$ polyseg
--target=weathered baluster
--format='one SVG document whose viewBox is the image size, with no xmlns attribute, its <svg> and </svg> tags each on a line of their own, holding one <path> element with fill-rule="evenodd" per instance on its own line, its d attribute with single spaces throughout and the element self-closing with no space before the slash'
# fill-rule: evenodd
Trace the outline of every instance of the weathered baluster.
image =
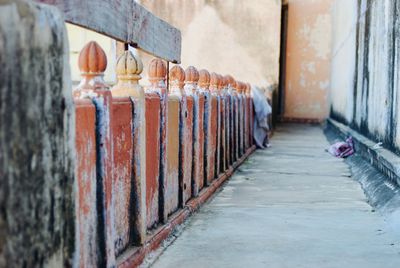
<svg viewBox="0 0 400 268">
<path fill-rule="evenodd" d="M 233 77 L 229 75 L 228 74 L 225 78 L 227 82 L 227 98 L 228 102 L 227 106 L 228 110 L 229 118 L 228 122 L 229 126 L 229 131 L 228 135 L 229 141 L 229 145 L 230 165 L 231 165 L 237 160 L 236 149 L 237 151 L 236 134 L 236 124 L 237 120 L 236 105 L 237 98 L 235 87 L 236 83 Z"/>
<path fill-rule="evenodd" d="M 242 143 L 242 147 L 243 149 L 242 154 L 245 154 L 247 150 L 248 147 L 247 144 L 248 131 L 246 125 L 247 127 L 247 114 L 248 116 L 247 109 L 247 100 L 245 92 L 246 90 L 246 84 L 244 83 L 243 85 L 241 94 L 242 98 L 242 112 L 243 110 L 242 119 L 243 128 L 242 131 L 242 138 L 243 136 Z"/>
<path fill-rule="evenodd" d="M 247 90 L 248 84 L 247 82 L 244 86 L 243 92 L 242 92 L 244 103 L 244 153 L 246 153 L 249 147 L 249 117 L 249 101 L 247 95 Z"/>
<path fill-rule="evenodd" d="M 239 116 L 240 118 L 239 113 L 240 113 L 239 108 L 239 102 L 238 93 L 236 87 L 236 80 L 232 79 L 234 80 L 231 80 L 231 93 L 233 98 L 232 107 L 234 124 L 233 125 L 234 146 L 234 161 L 236 162 L 239 158 Z"/>
<path fill-rule="evenodd" d="M 179 202 L 180 206 L 184 206 L 191 196 L 191 187 L 192 165 L 192 154 L 193 148 L 192 144 L 193 134 L 193 97 L 187 95 L 184 89 L 185 73 L 182 67 L 176 65 L 169 71 L 170 84 L 171 92 L 177 95 L 180 99 L 180 115 L 179 138 L 180 139 L 179 146 L 179 188 L 180 186 L 179 195 Z"/>
<path fill-rule="evenodd" d="M 212 106 L 211 93 L 209 89 L 210 81 L 210 73 L 206 70 L 203 69 L 199 71 L 199 78 L 198 85 L 199 93 L 204 96 L 204 110 L 203 127 L 204 137 L 203 150 L 204 158 L 203 167 L 204 185 L 209 185 L 214 177 L 214 170 L 213 166 L 215 161 L 214 157 L 215 152 L 212 148 L 211 125 L 212 122 L 211 119 Z"/>
<path fill-rule="evenodd" d="M 240 107 L 240 83 L 242 82 L 235 80 L 234 88 L 235 104 L 235 111 L 236 109 L 235 116 L 236 121 L 235 124 L 235 132 L 236 140 L 235 138 L 236 146 L 236 160 L 238 160 L 240 156 L 240 112 L 241 114 Z"/>
<path fill-rule="evenodd" d="M 241 157 L 244 153 L 245 148 L 244 144 L 245 136 L 245 129 L 244 125 L 245 125 L 244 121 L 245 115 L 245 100 L 243 94 L 244 88 L 245 90 L 245 85 L 243 82 L 239 82 L 237 89 L 238 93 L 239 107 L 238 106 L 239 116 L 239 143 L 239 156 Z"/>
<path fill-rule="evenodd" d="M 226 147 L 226 169 L 229 169 L 233 162 L 232 155 L 232 140 L 231 133 L 232 133 L 231 129 L 232 125 L 231 118 L 232 118 L 231 113 L 231 98 L 230 91 L 228 86 L 229 82 L 229 78 L 227 75 L 223 77 L 224 84 L 223 93 L 225 97 L 225 121 L 226 121 L 225 125 Z"/>
<path fill-rule="evenodd" d="M 201 189 L 204 183 L 203 170 L 203 150 L 204 134 L 202 130 L 203 128 L 204 106 L 204 96 L 198 93 L 198 89 L 197 85 L 199 78 L 199 73 L 195 67 L 191 66 L 185 70 L 185 90 L 186 94 L 192 96 L 194 101 L 193 110 L 193 150 L 192 173 L 192 196 L 197 196 Z"/>
<path fill-rule="evenodd" d="M 160 98 L 160 149 L 159 172 L 159 200 L 160 198 L 159 206 L 159 210 L 160 220 L 164 222 L 167 220 L 167 216 L 165 206 L 165 182 L 167 170 L 167 143 L 168 139 L 167 134 L 168 116 L 168 94 L 166 84 L 166 76 L 167 72 L 166 65 L 163 60 L 159 59 L 154 59 L 150 62 L 149 69 L 149 78 L 151 85 L 150 90 L 157 93 Z"/>
<path fill-rule="evenodd" d="M 96 189 L 96 110 L 91 100 L 87 99 L 74 99 L 76 112 L 75 125 L 76 173 L 75 171 L 77 182 L 76 205 L 77 229 L 79 233 L 79 241 L 76 242 L 79 244 L 79 266 L 82 267 L 94 266 L 98 265 L 98 232 L 97 227 L 98 223 Z"/>
<path fill-rule="evenodd" d="M 100 252 L 99 257 L 104 259 L 99 260 L 100 264 L 110 267 L 115 266 L 115 254 L 114 241 L 115 229 L 113 224 L 114 214 L 113 203 L 114 205 L 112 169 L 113 162 L 112 141 L 112 129 L 111 125 L 112 119 L 112 97 L 108 85 L 104 82 L 103 78 L 107 63 L 107 59 L 105 54 L 101 47 L 95 42 L 90 42 L 81 51 L 79 57 L 79 67 L 82 77 L 80 84 L 74 89 L 73 94 L 75 98 L 90 98 L 93 102 L 96 108 L 96 134 L 97 138 L 96 142 L 97 158 L 97 196 L 101 198 L 97 203 L 98 204 L 99 220 L 97 228 L 100 235 L 99 241 L 105 241 L 100 246 Z"/>
<path fill-rule="evenodd" d="M 168 93 L 167 109 L 168 113 L 167 127 L 167 141 L 166 152 L 167 162 L 166 173 L 164 181 L 164 213 L 165 217 L 168 217 L 178 209 L 179 203 L 179 136 L 180 132 L 179 128 L 180 120 L 180 97 L 182 92 L 174 86 L 170 86 L 170 89 Z"/>
<path fill-rule="evenodd" d="M 248 122 L 249 128 L 249 134 L 248 132 L 249 138 L 249 147 L 253 146 L 254 142 L 253 141 L 253 135 L 254 115 L 254 111 L 253 100 L 251 94 L 251 86 L 248 82 L 246 89 L 246 97 L 248 101 L 248 114 L 249 112 L 248 118 L 249 124 Z"/>
<path fill-rule="evenodd" d="M 116 210 L 116 250 L 119 254 L 130 242 L 135 245 L 139 245 L 145 243 L 146 233 L 146 128 L 145 107 L 145 96 L 143 88 L 139 85 L 140 75 L 143 69 L 143 65 L 140 58 L 129 51 L 124 51 L 122 55 L 118 58 L 116 69 L 118 77 L 118 83 L 111 89 L 113 97 L 120 97 L 114 99 L 115 104 L 114 107 L 114 167 L 115 193 L 117 197 L 115 206 Z"/>
<path fill-rule="evenodd" d="M 219 90 L 219 86 L 221 82 L 219 75 L 214 72 L 210 74 L 210 90 L 212 98 L 211 115 L 211 124 L 214 125 L 210 134 L 210 138 L 213 142 L 214 152 L 214 158 L 209 161 L 213 166 L 213 178 L 217 178 L 220 173 L 220 163 L 221 133 L 221 98 Z"/>
<path fill-rule="evenodd" d="M 160 181 L 159 183 L 160 169 L 160 130 L 161 124 L 160 120 L 161 116 L 160 112 L 161 110 L 159 94 L 151 90 L 153 88 L 148 88 L 145 93 L 145 116 L 147 124 L 146 125 L 146 194 L 146 225 L 148 230 L 153 229 L 158 224 L 160 219 L 159 202 L 159 189 Z"/>
<path fill-rule="evenodd" d="M 244 113 L 243 104 L 244 102 L 242 96 L 242 90 L 245 85 L 244 83 L 240 81 L 237 85 L 238 103 L 238 108 L 239 114 L 238 112 L 239 120 L 238 124 L 239 142 L 239 156 L 240 158 L 243 154 L 244 148 Z"/>
<path fill-rule="evenodd" d="M 223 164 L 223 168 L 221 171 L 225 171 L 229 168 L 230 164 L 230 149 L 229 130 L 230 126 L 229 121 L 229 97 L 227 89 L 227 80 L 225 76 L 220 75 L 221 83 L 219 89 L 221 95 L 222 105 L 221 111 L 222 121 L 222 125 L 221 130 L 222 128 L 223 135 L 221 138 L 223 139 L 222 143 L 223 149 L 221 157 L 221 160 Z"/>
</svg>

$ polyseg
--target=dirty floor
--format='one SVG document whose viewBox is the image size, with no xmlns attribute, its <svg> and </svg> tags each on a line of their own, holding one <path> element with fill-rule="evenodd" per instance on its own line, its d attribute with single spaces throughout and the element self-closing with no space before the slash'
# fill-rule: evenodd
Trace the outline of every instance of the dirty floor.
<svg viewBox="0 0 400 268">
<path fill-rule="evenodd" d="M 331 157 L 325 150 L 328 144 L 321 127 L 304 125 L 281 125 L 277 130 L 272 140 L 270 149 L 256 151 L 215 197 L 190 219 L 179 237 L 155 260 L 153 267 L 202 267 L 333 267 L 375 267 L 379 268 L 400 267 L 400 252 L 399 239 L 392 234 L 382 216 L 369 205 L 359 184 L 352 178 L 350 169 L 342 160 Z"/>
</svg>

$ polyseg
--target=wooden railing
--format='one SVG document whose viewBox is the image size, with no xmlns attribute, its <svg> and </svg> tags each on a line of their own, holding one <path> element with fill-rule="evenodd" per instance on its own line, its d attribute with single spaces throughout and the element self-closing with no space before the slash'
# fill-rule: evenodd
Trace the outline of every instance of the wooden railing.
<svg viewBox="0 0 400 268">
<path fill-rule="evenodd" d="M 133 0 L 33 0 L 36 2 L 43 3 L 55 6 L 64 14 L 65 21 L 91 30 L 110 37 L 111 38 L 141 49 L 153 55 L 173 63 L 181 63 L 181 35 L 180 31 L 157 17 Z"/>
</svg>

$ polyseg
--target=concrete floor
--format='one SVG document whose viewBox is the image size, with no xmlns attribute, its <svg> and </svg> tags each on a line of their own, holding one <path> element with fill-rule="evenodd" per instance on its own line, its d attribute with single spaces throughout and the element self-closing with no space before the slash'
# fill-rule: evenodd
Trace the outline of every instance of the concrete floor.
<svg viewBox="0 0 400 268">
<path fill-rule="evenodd" d="M 360 185 L 352 179 L 350 168 L 341 160 L 332 157 L 324 150 L 329 146 L 321 128 L 302 125 L 283 125 L 278 128 L 271 142 L 273 146 L 267 150 L 257 150 L 214 198 L 189 220 L 181 234 L 157 259 L 152 267 L 302 267 L 377 267 L 381 268 L 400 267 L 400 252 L 399 239 L 395 237 L 381 215 L 369 206 Z"/>
</svg>

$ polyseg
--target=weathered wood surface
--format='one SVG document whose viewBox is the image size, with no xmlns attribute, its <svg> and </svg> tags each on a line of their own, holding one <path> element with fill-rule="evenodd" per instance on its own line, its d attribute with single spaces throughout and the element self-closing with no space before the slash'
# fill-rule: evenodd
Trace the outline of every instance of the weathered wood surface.
<svg viewBox="0 0 400 268">
<path fill-rule="evenodd" d="M 79 259 L 79 267 L 94 267 L 98 265 L 99 261 L 97 253 L 99 249 L 97 202 L 96 181 L 96 122 L 96 112 L 91 100 L 85 99 L 80 100 L 76 99 L 75 102 L 76 116 L 75 141 L 76 155 L 76 171 L 77 191 L 75 195 L 77 231 L 79 235 L 77 242 L 79 245 L 77 255 Z"/>
<path fill-rule="evenodd" d="M 131 245 L 141 245 L 145 242 L 146 236 L 146 145 L 146 134 L 145 95 L 144 90 L 139 83 L 143 69 L 143 64 L 140 58 L 129 51 L 123 51 L 117 61 L 117 65 L 116 69 L 118 78 L 118 83 L 111 89 L 114 99 L 121 97 L 129 97 L 132 105 L 131 110 L 125 112 L 131 114 L 132 120 L 129 130 L 130 134 L 125 136 L 130 137 L 132 144 L 131 150 L 132 156 L 131 173 L 127 183 L 131 183 L 131 188 L 129 206 L 130 204 L 129 223 L 131 229 L 130 234 Z M 115 117 L 124 117 L 124 112 L 120 111 L 119 113 L 115 113 Z"/>
<path fill-rule="evenodd" d="M 66 21 L 89 29 L 108 36 L 119 41 L 130 44 L 156 56 L 171 62 L 180 63 L 181 59 L 181 32 L 164 21 L 155 16 L 138 3 L 133 0 L 121 0 L 117 1 L 109 0 L 33 0 L 37 2 L 53 5 L 60 9 L 64 14 Z"/>
<path fill-rule="evenodd" d="M 182 161 L 182 166 L 181 170 L 182 174 L 182 206 L 184 206 L 191 197 L 192 193 L 192 186 L 191 182 L 193 165 L 193 130 L 193 117 L 194 101 L 193 96 L 185 96 L 186 100 L 186 107 L 184 111 L 182 129 L 183 127 L 184 133 L 181 143 L 182 156 L 181 163 Z"/>
<path fill-rule="evenodd" d="M 74 186 L 74 163 L 73 158 L 74 140 L 74 111 L 72 101 L 66 33 L 61 14 L 54 8 L 21 1 L 0 1 L 0 98 L 0 267 L 71 267 L 73 251 L 75 247 Z"/>
<path fill-rule="evenodd" d="M 168 102 L 167 115 L 168 117 L 166 131 L 167 129 L 167 137 L 166 152 L 167 162 L 165 178 L 164 183 L 164 214 L 168 217 L 174 212 L 178 209 L 179 201 L 179 134 L 180 106 L 179 97 L 172 94 L 168 96 Z"/>
<path fill-rule="evenodd" d="M 159 222 L 159 184 L 160 150 L 160 99 L 157 93 L 152 92 L 146 93 L 145 108 L 145 114 L 146 122 L 152 122 L 147 124 L 146 125 L 146 207 L 147 211 L 146 224 L 148 230 L 153 229 Z"/>
<path fill-rule="evenodd" d="M 117 98 L 113 98 L 112 111 L 113 115 L 114 115 L 112 124 L 113 132 L 113 177 L 114 191 L 113 193 L 115 202 L 113 209 L 115 209 L 115 217 L 114 221 L 115 227 L 115 237 L 113 238 L 115 247 L 115 254 L 118 256 L 128 247 L 133 227 L 131 223 L 131 209 L 133 202 L 132 198 L 133 194 L 132 193 L 136 187 L 132 187 L 133 174 L 133 140 L 132 136 L 133 122 L 133 106 L 129 97 L 119 97 Z"/>
<path fill-rule="evenodd" d="M 192 174 L 193 172 L 192 181 L 192 193 L 194 197 L 198 196 L 198 195 L 204 186 L 204 136 L 204 109 L 205 99 L 203 94 L 199 92 L 196 92 L 194 98 L 194 109 L 193 132 L 193 167 Z"/>
</svg>

